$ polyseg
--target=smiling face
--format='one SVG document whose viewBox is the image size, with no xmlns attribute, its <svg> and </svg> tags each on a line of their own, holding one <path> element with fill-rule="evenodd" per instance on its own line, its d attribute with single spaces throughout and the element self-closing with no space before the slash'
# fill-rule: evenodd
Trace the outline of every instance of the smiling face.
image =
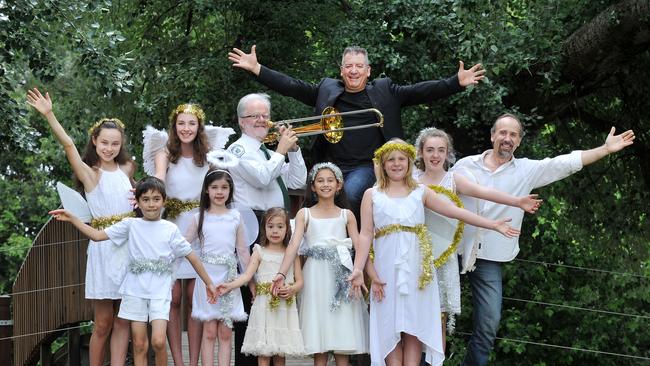
<svg viewBox="0 0 650 366">
<path fill-rule="evenodd" d="M 220 207 L 225 206 L 227 202 L 230 195 L 230 186 L 228 182 L 225 178 L 221 178 L 213 181 L 208 185 L 207 192 L 209 199 L 211 205 Z"/>
<path fill-rule="evenodd" d="M 93 143 L 95 146 L 95 150 L 102 162 L 112 162 L 119 154 L 122 144 L 122 134 L 117 128 L 101 128 L 97 136 L 92 138 Z"/>
<path fill-rule="evenodd" d="M 259 99 L 250 100 L 245 107 L 241 116 L 239 116 L 239 124 L 243 133 L 262 142 L 269 130 L 268 122 L 270 118 L 270 112 L 268 104 L 264 101 Z"/>
<path fill-rule="evenodd" d="M 279 215 L 274 215 L 267 220 L 265 226 L 265 233 L 269 244 L 277 244 L 282 245 L 287 232 L 286 219 Z"/>
<path fill-rule="evenodd" d="M 425 167 L 425 171 L 431 171 L 444 170 L 444 166 L 448 156 L 448 145 L 447 140 L 441 137 L 431 137 L 426 139 L 422 147 L 421 155 Z"/>
<path fill-rule="evenodd" d="M 343 80 L 347 92 L 355 93 L 364 90 L 368 79 L 370 75 L 371 68 L 367 63 L 366 57 L 360 53 L 347 53 L 343 58 L 342 64 L 340 68 L 340 74 Z"/>
<path fill-rule="evenodd" d="M 500 159 L 511 159 L 515 151 L 521 142 L 521 127 L 518 121 L 510 117 L 504 117 L 498 120 L 497 120 L 494 126 L 494 130 L 491 135 L 491 139 L 494 151 Z"/>
<path fill-rule="evenodd" d="M 185 113 L 179 113 L 176 119 L 175 125 L 176 133 L 178 137 L 182 144 L 192 144 L 196 138 L 199 127 L 199 121 L 196 115 Z"/>
<path fill-rule="evenodd" d="M 144 220 L 152 221 L 159 220 L 161 216 L 163 206 L 165 201 L 162 194 L 156 190 L 148 190 L 140 195 L 137 201 L 142 212 Z"/>
<path fill-rule="evenodd" d="M 312 191 L 321 199 L 326 198 L 333 198 L 342 188 L 342 183 L 337 180 L 335 174 L 329 169 L 325 168 L 318 171 L 311 186 Z"/>
<path fill-rule="evenodd" d="M 394 150 L 386 158 L 383 164 L 383 168 L 387 175 L 390 180 L 395 181 L 401 181 L 410 173 L 409 164 L 409 159 L 407 155 L 403 152 L 398 150 Z"/>
</svg>

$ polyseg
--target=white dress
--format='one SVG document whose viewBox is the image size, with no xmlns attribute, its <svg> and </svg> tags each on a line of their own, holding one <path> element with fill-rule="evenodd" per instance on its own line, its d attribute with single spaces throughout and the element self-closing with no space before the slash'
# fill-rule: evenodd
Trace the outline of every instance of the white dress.
<svg viewBox="0 0 650 366">
<path fill-rule="evenodd" d="M 422 342 L 423 350 L 426 354 L 426 362 L 435 365 L 441 365 L 444 359 L 437 281 L 435 274 L 433 279 L 422 291 L 418 287 L 418 281 L 421 271 L 421 258 L 418 240 L 414 233 L 399 231 L 374 239 L 374 265 L 380 279 L 386 283 L 384 289 L 385 297 L 378 303 L 371 295 L 370 314 L 370 345 L 371 365 L 385 365 L 385 357 L 394 349 L 401 338 L 401 332 L 415 336 Z M 406 197 L 396 198 L 389 197 L 375 187 L 372 192 L 373 216 L 375 231 L 392 224 L 399 224 L 412 227 L 424 223 L 423 187 L 419 186 Z"/>
<path fill-rule="evenodd" d="M 305 209 L 306 227 L 302 252 L 308 256 L 303 268 L 304 286 L 300 296 L 300 320 L 306 354 L 329 352 L 340 354 L 362 354 L 368 352 L 368 312 L 366 303 L 361 299 L 347 298 L 347 288 L 337 288 L 337 280 L 347 283 L 346 279 L 352 267 L 350 252 L 352 241 L 348 237 L 346 228 L 347 220 L 346 210 L 342 210 L 339 217 L 322 219 L 311 217 L 309 209 Z M 340 290 L 341 296 L 338 304 L 335 294 Z M 323 255 L 329 258 L 324 260 Z"/>
<path fill-rule="evenodd" d="M 304 354 L 304 347 L 295 298 L 289 305 L 285 300 L 279 299 L 277 308 L 273 308 L 269 305 L 270 295 L 257 293 L 251 309 L 248 324 L 240 353 L 258 356 L 271 356 L 275 355 L 288 356 L 300 356 Z M 284 254 L 270 251 L 256 244 L 254 249 L 259 255 L 261 260 L 255 276 L 257 284 L 270 284 L 280 269 Z M 292 265 L 287 273 L 286 284 L 294 283 L 293 267 Z"/>
<path fill-rule="evenodd" d="M 119 247 L 112 244 L 110 240 L 97 242 L 91 240 L 88 245 L 85 284 L 85 298 L 90 299 L 121 299 L 119 292 L 121 280 L 126 272 L 126 265 L 128 261 L 127 245 Z M 130 191 L 132 186 L 128 176 L 119 168 L 114 171 L 101 170 L 100 178 L 96 187 L 90 192 L 85 193 L 88 204 L 93 218 L 103 217 L 124 214 L 134 210 L 129 202 Z"/>
<path fill-rule="evenodd" d="M 460 283 L 460 276 L 458 260 L 458 256 L 456 252 L 449 256 L 446 262 L 440 267 L 435 270 L 437 274 L 440 300 L 440 310 L 448 314 L 448 333 L 452 333 L 454 329 L 454 321 L 455 315 L 461 314 Z M 456 193 L 456 187 L 454 179 L 454 174 L 451 172 L 447 172 L 438 185 Z M 433 241 L 433 253 L 441 253 L 445 251 L 450 243 L 442 243 L 439 241 Z M 433 219 L 437 219 L 437 214 L 428 209 L 425 209 L 425 220 L 428 222 Z"/>
<path fill-rule="evenodd" d="M 237 275 L 237 259 L 235 255 L 237 227 L 242 223 L 239 211 L 232 209 L 225 214 L 216 215 L 205 212 L 202 230 L 204 238 L 202 247 L 200 249 L 200 256 L 202 263 L 215 285 L 234 280 Z M 208 304 L 205 283 L 199 278 L 196 282 L 193 297 L 192 317 L 204 321 L 216 319 L 223 321 L 227 326 L 232 327 L 232 321 L 242 321 L 247 319 L 247 315 L 244 310 L 240 289 L 238 288 L 219 298 L 215 304 Z M 198 212 L 194 217 L 198 223 Z M 248 265 L 248 258 L 244 264 Z M 243 249 L 248 251 L 247 247 Z"/>
<path fill-rule="evenodd" d="M 180 156 L 177 163 L 169 163 L 166 178 L 166 188 L 167 198 L 173 198 L 185 201 L 199 200 L 200 198 L 202 184 L 205 176 L 209 168 L 207 161 L 202 168 L 195 165 L 192 157 L 188 158 Z M 181 258 L 175 263 L 176 267 L 176 279 L 192 279 L 197 277 L 196 272 L 185 258 Z M 173 219 L 168 218 L 168 220 L 174 222 L 179 228 L 182 233 L 185 233 L 198 209 L 194 209 L 189 211 L 183 212 Z M 191 243 L 196 254 L 199 255 L 199 246 L 197 241 Z"/>
</svg>

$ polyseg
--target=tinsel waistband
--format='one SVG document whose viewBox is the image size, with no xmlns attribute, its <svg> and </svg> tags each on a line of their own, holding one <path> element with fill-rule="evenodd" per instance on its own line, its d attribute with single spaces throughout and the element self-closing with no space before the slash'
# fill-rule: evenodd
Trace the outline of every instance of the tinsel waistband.
<svg viewBox="0 0 650 366">
<path fill-rule="evenodd" d="M 178 217 L 181 213 L 186 212 L 199 207 L 199 200 L 194 200 L 184 201 L 179 199 L 173 198 L 168 198 L 165 203 L 165 215 L 167 219 L 172 220 Z"/>
<path fill-rule="evenodd" d="M 335 290 L 334 297 L 330 304 L 330 311 L 334 311 L 338 309 L 342 301 L 346 302 L 350 302 L 349 292 L 351 285 L 349 281 L 347 280 L 351 272 L 350 269 L 343 265 L 339 252 L 338 246 L 315 246 L 307 248 L 304 252 L 305 256 L 319 260 L 324 260 L 328 262 L 333 272 L 335 281 Z M 346 248 L 348 253 L 349 253 L 349 249 Z"/>
<path fill-rule="evenodd" d="M 90 225 L 97 230 L 101 230 L 110 226 L 128 217 L 136 217 L 135 212 L 131 211 L 120 214 L 108 216 L 103 216 L 92 219 Z"/>
<path fill-rule="evenodd" d="M 237 260 L 234 254 L 224 255 L 217 255 L 209 253 L 204 253 L 199 257 L 203 263 L 215 265 L 225 265 L 228 267 L 228 271 L 226 275 L 226 282 L 231 282 L 237 277 Z M 217 304 L 220 312 L 223 317 L 222 321 L 229 328 L 233 328 L 233 321 L 231 316 L 234 303 L 234 291 L 230 291 L 219 298 Z"/>
<path fill-rule="evenodd" d="M 131 261 L 128 265 L 128 270 L 132 273 L 137 275 L 146 272 L 151 272 L 160 275 L 167 274 L 171 275 L 172 271 L 172 264 L 169 260 L 163 259 L 136 259 Z"/>
<path fill-rule="evenodd" d="M 264 295 L 269 297 L 268 304 L 271 310 L 275 310 L 278 308 L 280 300 L 284 300 L 287 306 L 289 306 L 294 302 L 295 296 L 292 296 L 285 299 L 281 299 L 278 295 L 273 295 L 271 290 L 272 286 L 272 282 L 264 282 L 256 284 L 256 293 L 259 295 Z"/>
<path fill-rule="evenodd" d="M 375 235 L 375 239 L 399 232 L 407 232 L 415 234 L 418 240 L 421 258 L 421 273 L 418 279 L 418 287 L 421 291 L 432 281 L 433 277 L 434 260 L 432 246 L 431 238 L 426 226 L 427 225 L 421 224 L 413 226 L 409 226 L 398 224 L 392 224 L 383 227 L 376 231 Z"/>
</svg>

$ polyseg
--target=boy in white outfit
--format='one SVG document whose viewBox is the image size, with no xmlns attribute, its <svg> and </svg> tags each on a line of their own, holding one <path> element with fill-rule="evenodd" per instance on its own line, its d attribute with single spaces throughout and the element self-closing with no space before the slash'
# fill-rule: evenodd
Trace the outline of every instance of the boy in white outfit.
<svg viewBox="0 0 650 366">
<path fill-rule="evenodd" d="M 129 267 L 119 291 L 123 295 L 118 316 L 131 321 L 134 361 L 136 366 L 147 364 L 146 355 L 148 346 L 147 321 L 151 322 L 152 330 L 152 346 L 155 352 L 156 365 L 167 365 L 166 331 L 169 314 L 173 276 L 173 260 L 185 256 L 205 283 L 209 301 L 213 304 L 216 300 L 215 287 L 199 259 L 181 233 L 176 225 L 160 218 L 166 197 L 164 182 L 154 177 L 146 177 L 136 185 L 135 197 L 143 214 L 143 218 L 126 218 L 103 230 L 97 230 L 85 224 L 66 210 L 56 210 L 49 212 L 58 220 L 70 222 L 85 235 L 94 241 L 110 240 L 116 245 L 122 245 L 128 242 L 129 257 Z"/>
</svg>

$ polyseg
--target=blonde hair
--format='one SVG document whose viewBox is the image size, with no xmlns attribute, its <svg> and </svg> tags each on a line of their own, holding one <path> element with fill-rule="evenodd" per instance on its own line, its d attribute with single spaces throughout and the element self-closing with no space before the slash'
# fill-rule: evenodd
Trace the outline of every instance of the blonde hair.
<svg viewBox="0 0 650 366">
<path fill-rule="evenodd" d="M 375 152 L 373 161 L 379 165 L 379 169 L 375 169 L 378 173 L 377 180 L 377 186 L 380 190 L 384 190 L 388 187 L 389 179 L 384 166 L 385 163 L 388 158 L 393 152 L 398 151 L 408 157 L 408 165 L 406 175 L 404 178 L 404 182 L 408 187 L 411 192 L 418 187 L 418 183 L 413 177 L 413 170 L 415 155 L 415 147 L 401 140 L 397 141 L 393 140 L 386 143 L 379 148 Z"/>
</svg>

